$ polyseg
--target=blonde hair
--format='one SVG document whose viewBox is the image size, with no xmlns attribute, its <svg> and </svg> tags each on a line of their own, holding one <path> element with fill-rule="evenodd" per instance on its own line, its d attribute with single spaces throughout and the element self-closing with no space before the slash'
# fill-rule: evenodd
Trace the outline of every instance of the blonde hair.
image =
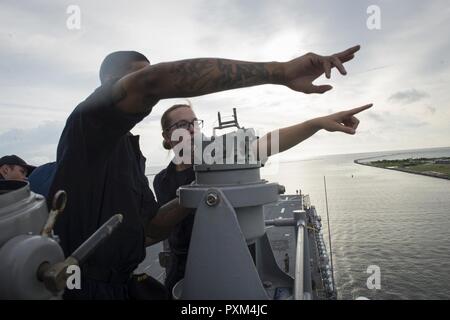
<svg viewBox="0 0 450 320">
<path fill-rule="evenodd" d="M 161 127 L 163 131 L 167 130 L 170 124 L 170 119 L 169 114 L 173 111 L 183 107 L 186 107 L 192 109 L 192 106 L 189 100 L 187 100 L 188 104 L 176 104 L 168 108 L 163 114 L 161 118 Z M 169 150 L 172 148 L 170 144 L 164 139 L 162 143 L 164 148 L 164 149 Z"/>
</svg>

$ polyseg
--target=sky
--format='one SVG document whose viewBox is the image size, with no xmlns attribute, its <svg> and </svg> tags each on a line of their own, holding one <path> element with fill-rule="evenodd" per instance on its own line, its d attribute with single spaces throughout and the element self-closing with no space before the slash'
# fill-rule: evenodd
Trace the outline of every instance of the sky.
<svg viewBox="0 0 450 320">
<path fill-rule="evenodd" d="M 40 0 L 16 1 L 0 1 L 0 154 L 17 154 L 28 162 L 37 165 L 55 160 L 57 144 L 66 120 L 73 109 L 99 86 L 98 71 L 101 62 L 108 53 L 118 50 L 136 50 L 145 54 L 153 64 L 190 58 L 213 57 L 252 61 L 288 61 L 309 52 L 325 55 L 336 53 L 357 44 L 362 46 L 355 59 L 345 65 L 349 75 L 343 77 L 334 69 L 331 80 L 320 77 L 315 84 L 331 84 L 335 89 L 321 95 L 305 95 L 282 86 L 266 85 L 189 98 L 199 119 L 205 120 L 205 133 L 210 135 L 217 122 L 217 111 L 229 116 L 236 106 L 240 125 L 255 128 L 259 135 L 317 117 L 373 102 L 375 107 L 359 115 L 361 123 L 355 136 L 320 131 L 316 135 L 280 156 L 284 160 L 302 159 L 320 155 L 450 146 L 450 89 L 450 3 L 446 0 L 423 1 L 415 0 L 380 1 L 326 0 L 253 0 L 117 1 Z M 186 101 L 182 99 L 161 100 L 149 115 L 131 131 L 140 135 L 141 148 L 149 166 L 165 165 L 172 157 L 162 147 L 160 116 L 171 105 Z M 374 5 L 380 11 L 371 11 Z"/>
</svg>

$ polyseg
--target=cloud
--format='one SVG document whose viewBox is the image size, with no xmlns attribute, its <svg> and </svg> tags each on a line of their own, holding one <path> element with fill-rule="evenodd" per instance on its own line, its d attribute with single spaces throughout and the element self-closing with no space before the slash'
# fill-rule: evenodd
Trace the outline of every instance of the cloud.
<svg viewBox="0 0 450 320">
<path fill-rule="evenodd" d="M 370 111 L 366 113 L 369 118 L 377 122 L 384 122 L 386 120 L 386 116 L 390 116 L 389 115 L 388 113 L 383 113 L 383 115 L 381 115 L 377 113 Z"/>
<path fill-rule="evenodd" d="M 407 90 L 396 92 L 397 93 L 391 95 L 388 99 L 390 101 L 396 102 L 404 104 L 410 104 L 424 99 L 430 96 L 429 94 L 423 91 L 419 91 L 415 89 L 409 89 L 411 90 Z"/>
<path fill-rule="evenodd" d="M 215 1 L 197 0 L 176 1 L 137 0 L 131 5 L 125 0 L 111 2 L 78 0 L 74 3 L 81 7 L 81 31 L 66 29 L 67 7 L 73 1 L 32 0 L 25 2 L 8 0 L 3 2 L 0 15 L 0 153 L 16 152 L 40 162 L 54 158 L 57 141 L 66 118 L 74 107 L 91 93 L 98 84 L 97 72 L 100 62 L 107 53 L 121 49 L 133 49 L 145 53 L 153 63 L 199 57 L 217 57 L 255 61 L 285 61 L 309 51 L 321 54 L 330 54 L 356 44 L 363 45 L 355 59 L 346 65 L 348 76 L 343 78 L 333 71 L 331 80 L 320 78 L 315 84 L 331 84 L 335 89 L 323 95 L 304 95 L 279 86 L 265 86 L 235 90 L 192 98 L 195 111 L 206 121 L 208 135 L 217 118 L 217 110 L 229 115 L 233 107 L 238 107 L 238 119 L 242 125 L 267 131 L 371 102 L 375 103 L 375 108 L 361 115 L 361 134 L 353 138 L 323 134 L 319 149 L 313 138 L 309 144 L 319 154 L 328 149 L 339 148 L 342 152 L 351 151 L 358 145 L 369 150 L 372 145 L 382 149 L 391 149 L 396 136 L 407 136 L 411 147 L 427 146 L 422 137 L 429 134 L 435 137 L 433 144 L 448 145 L 447 129 L 450 115 L 445 107 L 450 97 L 448 89 L 450 65 L 445 53 L 450 49 L 450 40 L 433 30 L 450 30 L 449 7 L 446 1 L 401 0 L 393 2 L 381 0 L 342 1 L 324 0 L 283 0 L 276 2 L 269 0 L 219 0 Z M 142 134 L 142 151 L 152 164 L 167 162 L 167 152 L 162 149 L 159 122 L 162 112 L 177 101 L 164 99 L 134 131 Z M 367 30 L 367 7 L 373 4 L 381 7 L 382 30 Z M 415 103 L 406 115 L 400 106 Z M 378 133 L 367 138 L 364 129 Z"/>
<path fill-rule="evenodd" d="M 435 114 L 436 112 L 436 108 L 431 106 L 426 106 L 426 108 L 431 114 Z"/>
<path fill-rule="evenodd" d="M 8 154 L 16 154 L 24 159 L 26 162 L 37 165 L 56 160 L 56 149 L 64 124 L 63 122 L 51 121 L 45 121 L 38 126 L 30 129 L 12 129 L 0 134 L 0 156 Z"/>
</svg>

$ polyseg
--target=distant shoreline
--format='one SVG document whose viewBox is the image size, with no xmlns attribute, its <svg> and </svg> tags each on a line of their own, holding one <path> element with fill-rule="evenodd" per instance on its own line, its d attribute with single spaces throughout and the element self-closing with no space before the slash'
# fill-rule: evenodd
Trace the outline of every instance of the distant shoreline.
<svg viewBox="0 0 450 320">
<path fill-rule="evenodd" d="M 391 167 L 379 166 L 375 165 L 371 162 L 364 162 L 360 161 L 365 159 L 357 159 L 353 162 L 360 165 L 362 165 L 377 168 L 390 170 L 403 172 L 408 173 L 430 177 L 443 179 L 450 180 L 450 176 L 449 175 L 445 175 L 445 173 L 439 172 L 432 172 L 428 171 L 422 172 L 409 169 L 402 167 Z M 393 160 L 396 161 L 401 161 L 414 160 L 412 159 L 408 159 L 404 160 Z M 428 159 L 431 160 L 433 159 Z"/>
</svg>

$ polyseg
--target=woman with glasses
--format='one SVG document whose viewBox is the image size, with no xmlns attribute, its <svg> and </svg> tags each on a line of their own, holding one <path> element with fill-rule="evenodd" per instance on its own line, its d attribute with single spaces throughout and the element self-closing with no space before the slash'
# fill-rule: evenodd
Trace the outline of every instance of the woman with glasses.
<svg viewBox="0 0 450 320">
<path fill-rule="evenodd" d="M 279 143 L 278 152 L 284 152 L 310 137 L 321 129 L 333 132 L 342 132 L 353 135 L 360 122 L 354 115 L 371 107 L 372 103 L 361 107 L 336 113 L 326 116 L 312 119 L 289 127 L 278 129 Z M 180 143 L 188 143 L 192 145 L 194 134 L 201 133 L 203 121 L 198 119 L 191 106 L 186 104 L 177 104 L 166 110 L 162 116 L 161 123 L 164 149 L 170 150 Z M 194 219 L 194 214 L 190 214 L 175 227 L 169 237 L 171 256 L 166 275 L 165 286 L 171 291 L 174 285 L 184 277 L 185 268 Z M 162 205 L 176 198 L 176 190 L 181 186 L 189 184 L 194 181 L 195 177 L 192 162 L 186 163 L 172 160 L 169 165 L 155 176 L 154 183 L 154 188 L 158 202 Z M 268 156 L 275 154 L 270 145 L 271 140 L 270 133 L 252 145 L 256 154 L 267 154 L 266 158 L 258 160 L 265 162 Z M 184 130 L 191 141 L 182 141 L 178 138 L 172 139 L 174 132 L 180 129 Z M 193 160 L 193 153 L 189 159 Z"/>
</svg>

